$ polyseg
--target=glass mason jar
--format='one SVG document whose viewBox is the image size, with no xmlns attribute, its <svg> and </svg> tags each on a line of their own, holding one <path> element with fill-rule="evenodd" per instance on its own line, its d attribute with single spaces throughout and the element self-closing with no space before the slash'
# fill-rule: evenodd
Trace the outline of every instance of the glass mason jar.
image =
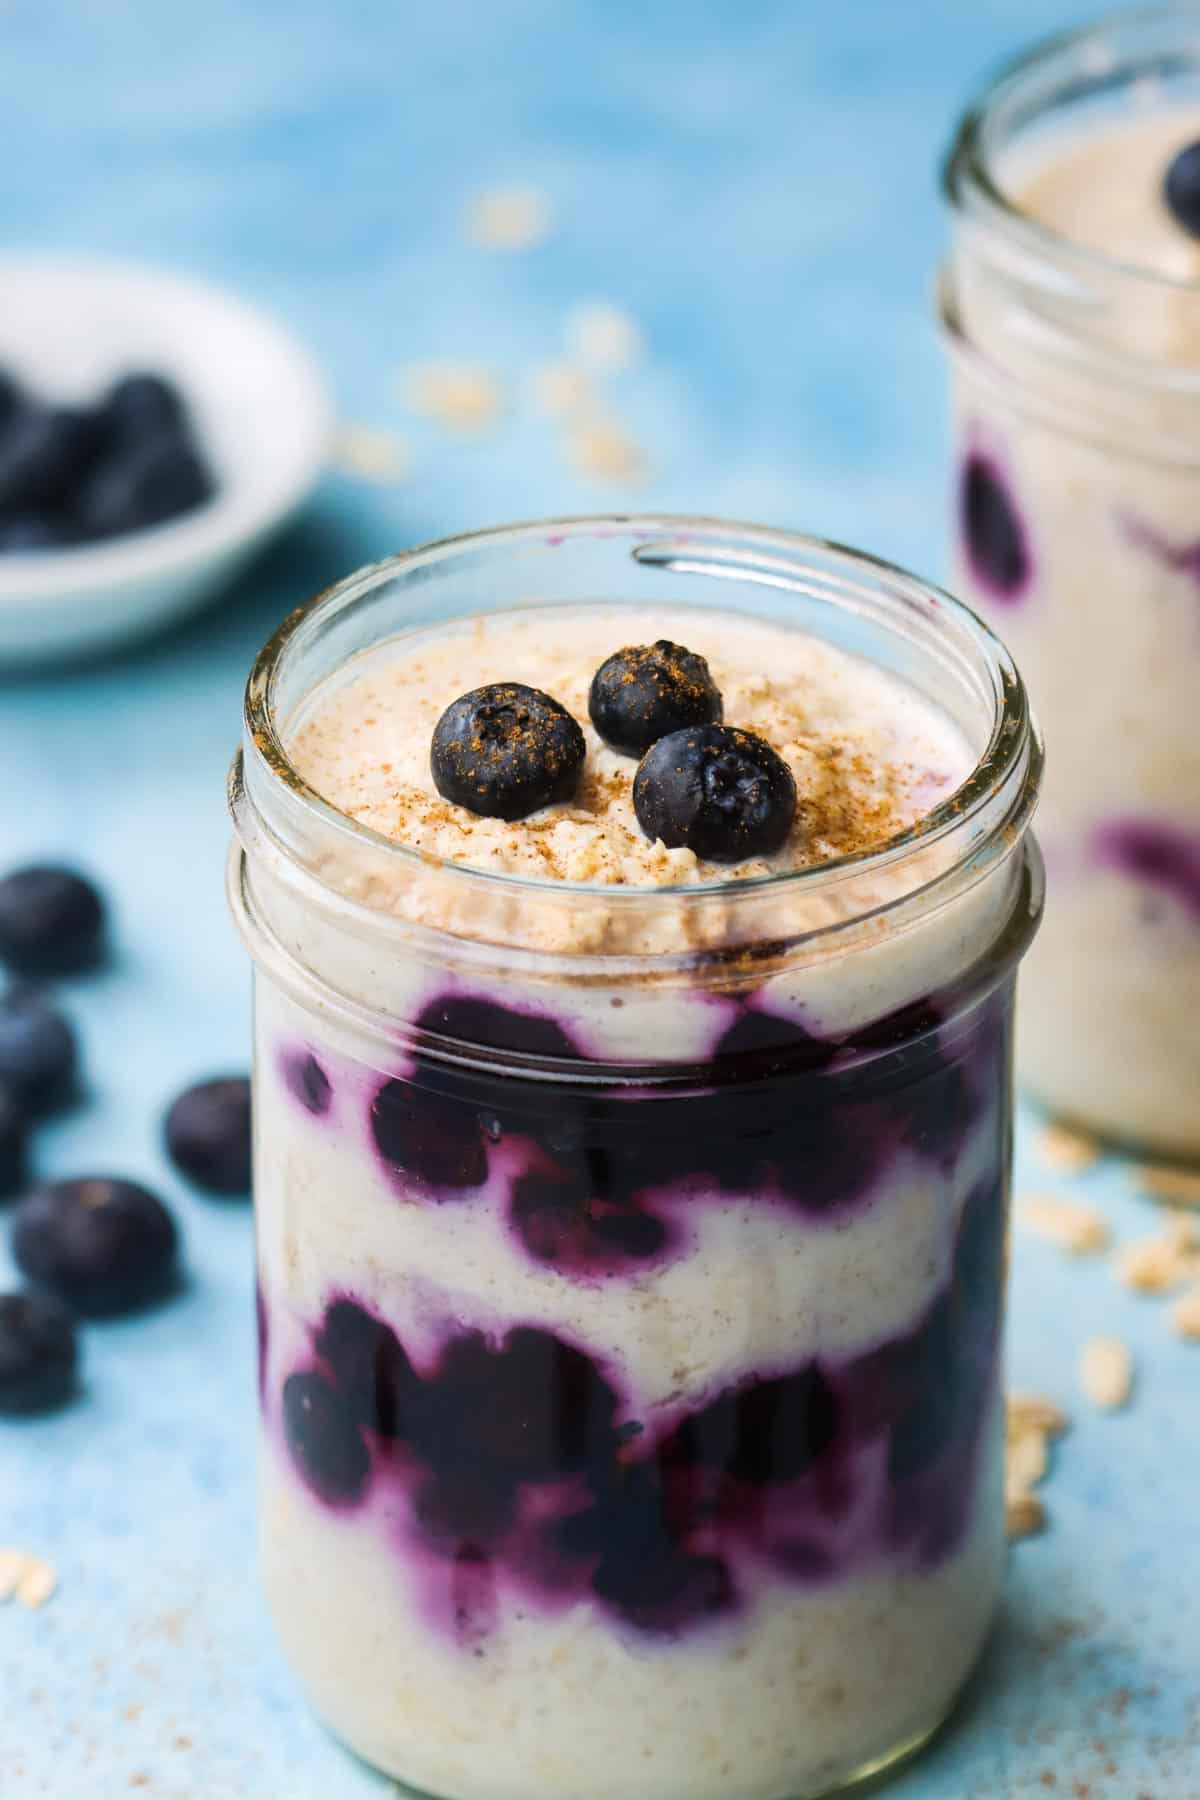
<svg viewBox="0 0 1200 1800">
<path fill-rule="evenodd" d="M 481 533 L 407 553 L 355 575 L 291 617 L 262 652 L 248 683 L 244 745 L 232 772 L 231 902 L 256 966 L 256 1202 L 260 1288 L 262 1558 L 281 1641 L 319 1713 L 357 1752 L 417 1788 L 456 1800 L 778 1800 L 824 1793 L 915 1748 L 942 1720 L 985 1639 L 1004 1565 L 1000 1351 L 1011 1128 L 1010 1033 L 1015 969 L 1041 911 L 1040 863 L 1027 829 L 1040 774 L 1040 743 L 1007 652 L 965 607 L 881 563 L 812 540 L 698 520 L 576 520 Z M 375 834 L 325 804 L 288 762 L 289 728 L 319 683 L 408 629 L 516 606 L 597 598 L 628 611 L 631 639 L 656 603 L 742 610 L 803 627 L 883 664 L 952 714 L 979 760 L 955 797 L 879 849 L 797 873 L 686 889 L 591 887 L 441 864 Z"/>
<path fill-rule="evenodd" d="M 1192 137 L 1200 130 L 1200 6 L 1180 5 L 1125 14 L 1043 47 L 1009 69 L 963 118 L 945 170 L 955 230 L 941 285 L 942 318 L 954 372 L 956 587 L 1005 634 L 1051 738 L 1051 771 L 1039 824 L 1052 894 L 1046 925 L 1024 978 L 1017 1063 L 1040 1099 L 1101 1132 L 1179 1155 L 1200 1155 L 1200 743 L 1195 724 L 1200 626 L 1200 287 L 1190 247 L 1178 278 L 1126 264 L 1071 242 L 1024 213 L 1005 184 L 1049 147 L 1069 145 L 1110 119 L 1127 123 L 1190 96 Z M 1160 203 L 1148 183 L 1146 209 Z"/>
</svg>

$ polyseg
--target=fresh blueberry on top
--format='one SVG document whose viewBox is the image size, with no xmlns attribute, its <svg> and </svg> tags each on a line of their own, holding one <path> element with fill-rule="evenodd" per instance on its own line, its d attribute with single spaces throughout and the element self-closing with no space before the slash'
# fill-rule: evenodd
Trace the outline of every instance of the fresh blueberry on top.
<svg viewBox="0 0 1200 1800">
<path fill-rule="evenodd" d="M 1192 236 L 1200 238 L 1200 140 L 1184 146 L 1174 157 L 1168 167 L 1164 181 L 1164 195 L 1168 208 L 1178 224 Z"/>
<path fill-rule="evenodd" d="M 95 962 L 104 930 L 104 907 L 93 884 L 73 869 L 50 865 L 34 865 L 16 870 L 0 881 L 0 960 L 22 975 L 70 974 Z"/>
<path fill-rule="evenodd" d="M 165 1120 L 166 1145 L 173 1162 L 186 1177 L 208 1192 L 226 1195 L 248 1195 L 251 1184 L 251 1093 L 249 1081 L 242 1076 L 211 1079 L 183 1091 L 171 1106 Z"/>
<path fill-rule="evenodd" d="M 1031 562 L 1026 536 L 1007 485 L 990 459 L 978 453 L 971 453 L 964 464 L 960 487 L 960 524 L 968 560 L 977 578 L 1000 599 L 1015 599 L 1029 578 Z"/>
<path fill-rule="evenodd" d="M 180 429 L 185 424 L 186 410 L 183 398 L 175 386 L 160 375 L 140 371 L 126 375 L 115 383 L 102 404 L 115 441 L 128 445 Z"/>
<path fill-rule="evenodd" d="M 308 1485 L 321 1497 L 333 1505 L 353 1503 L 362 1496 L 370 1470 L 370 1455 L 357 1422 L 326 1379 L 319 1373 L 303 1372 L 290 1375 L 283 1385 L 283 1428 L 292 1457 Z"/>
<path fill-rule="evenodd" d="M 657 739 L 683 728 L 722 721 L 722 698 L 704 658 L 663 638 L 650 645 L 625 647 L 608 658 L 595 673 L 589 693 L 589 713 L 596 731 L 614 750 L 640 757 Z"/>
<path fill-rule="evenodd" d="M 29 1117 L 48 1112 L 71 1097 L 74 1090 L 77 1068 L 77 1054 L 74 1034 L 66 1018 L 31 989 L 13 989 L 0 1002 L 0 1084 L 8 1088 Z"/>
<path fill-rule="evenodd" d="M 26 1151 L 26 1117 L 14 1091 L 0 1083 L 0 1200 L 19 1190 L 24 1180 Z"/>
<path fill-rule="evenodd" d="M 81 532 L 89 538 L 107 538 L 158 525 L 201 506 L 213 496 L 214 484 L 205 463 L 188 439 L 177 433 L 161 433 L 127 450 L 121 449 L 101 461 L 75 497 L 74 512 Z"/>
<path fill-rule="evenodd" d="M 549 804 L 572 798 L 587 753 L 582 728 L 560 703 L 542 691 L 519 683 L 496 683 L 473 690 L 451 703 L 439 720 L 432 738 L 431 770 L 436 787 L 444 798 L 478 815 L 515 821 Z"/>
<path fill-rule="evenodd" d="M 63 1403 L 74 1389 L 78 1355 L 76 1330 L 73 1316 L 62 1303 L 51 1296 L 29 1291 L 16 1291 L 0 1295 L 0 1414 L 30 1414 L 46 1411 Z"/>
<path fill-rule="evenodd" d="M 65 506 L 103 448 L 104 432 L 99 416 L 76 408 L 37 408 L 20 413 L 0 438 L 0 512 L 8 514 Z"/>
<path fill-rule="evenodd" d="M 94 1315 L 116 1314 L 135 1308 L 164 1293 L 174 1273 L 178 1236 L 173 1217 L 153 1194 L 136 1183 L 114 1178 L 96 1177 L 53 1182 L 37 1189 L 18 1205 L 14 1221 L 13 1252 L 17 1264 L 33 1282 L 51 1289 L 80 1310 Z"/>
<path fill-rule="evenodd" d="M 783 845 L 791 828 L 796 806 L 796 786 L 789 768 L 765 740 L 753 733 L 718 723 L 674 732 L 656 742 L 641 759 L 632 790 L 636 814 L 646 836 L 672 847 L 687 846 L 702 860 L 731 863 L 773 854 Z"/>
</svg>

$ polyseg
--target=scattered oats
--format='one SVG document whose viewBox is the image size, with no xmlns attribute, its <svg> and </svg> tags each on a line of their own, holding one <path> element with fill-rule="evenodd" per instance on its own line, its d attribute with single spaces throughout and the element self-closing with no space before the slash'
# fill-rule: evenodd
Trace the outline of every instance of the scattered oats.
<svg viewBox="0 0 1200 1800">
<path fill-rule="evenodd" d="M 1171 1319 L 1173 1328 L 1178 1335 L 1186 1339 L 1200 1341 L 1200 1285 L 1183 1296 L 1171 1309 Z"/>
<path fill-rule="evenodd" d="M 1052 1123 L 1043 1130 L 1037 1140 L 1038 1153 L 1042 1161 L 1053 1169 L 1066 1173 L 1079 1173 L 1093 1166 L 1099 1159 L 1101 1152 L 1097 1141 L 1088 1134 L 1060 1123 Z"/>
<path fill-rule="evenodd" d="M 1125 1286 L 1142 1293 L 1167 1293 L 1200 1275 L 1200 1256 L 1197 1252 L 1193 1223 L 1187 1216 L 1175 1214 L 1161 1235 L 1140 1241 L 1120 1252 L 1117 1264 L 1119 1276 Z"/>
<path fill-rule="evenodd" d="M 573 431 L 570 438 L 572 460 L 581 473 L 602 480 L 622 482 L 636 481 L 646 474 L 646 458 L 641 446 L 619 426 L 603 422 L 592 422 Z"/>
<path fill-rule="evenodd" d="M 1095 1208 L 1046 1195 L 1027 1197 L 1018 1208 L 1017 1220 L 1031 1231 L 1075 1255 L 1091 1254 L 1104 1249 L 1109 1241 L 1109 1228 L 1104 1218 Z"/>
<path fill-rule="evenodd" d="M 1129 1348 L 1118 1338 L 1095 1337 L 1087 1341 L 1082 1350 L 1080 1361 L 1080 1378 L 1082 1389 L 1093 1405 L 1102 1410 L 1116 1410 L 1125 1405 L 1131 1394 L 1133 1379 L 1133 1360 Z"/>
<path fill-rule="evenodd" d="M 603 373 L 612 374 L 631 367 L 640 360 L 643 349 L 642 334 L 635 320 L 618 306 L 607 302 L 581 303 L 571 308 L 566 321 L 566 339 L 572 359 Z"/>
<path fill-rule="evenodd" d="M 532 186 L 511 186 L 485 189 L 474 195 L 468 204 L 465 216 L 466 236 L 476 247 L 492 251 L 517 252 L 538 246 L 549 237 L 554 224 L 554 210 L 550 195 Z"/>
<path fill-rule="evenodd" d="M 1200 1208 L 1200 1169 L 1186 1169 L 1171 1165 L 1146 1163 L 1135 1165 L 1132 1171 L 1135 1181 L 1155 1201 L 1178 1207 Z"/>
<path fill-rule="evenodd" d="M 389 431 L 358 424 L 346 424 L 337 431 L 334 446 L 334 460 L 345 472 L 363 479 L 384 484 L 397 483 L 407 478 L 411 468 L 411 455 L 404 441 Z"/>
<path fill-rule="evenodd" d="M 38 1610 L 53 1596 L 58 1584 L 57 1574 L 51 1565 L 34 1557 L 28 1557 L 15 1589 L 17 1601 L 28 1610 Z"/>
<path fill-rule="evenodd" d="M 1007 1397 L 1007 1409 L 1006 1413 L 1008 1434 L 1014 1436 L 1032 1430 L 1053 1438 L 1066 1433 L 1069 1423 L 1068 1415 L 1051 1400 L 1035 1394 L 1012 1392 Z"/>
<path fill-rule="evenodd" d="M 1006 1494 L 1006 1526 L 1008 1538 L 1014 1541 L 1040 1532 L 1045 1525 L 1045 1510 L 1039 1498 L 1031 1492 L 1020 1492 L 1015 1494 Z"/>
<path fill-rule="evenodd" d="M 1006 1483 L 1011 1492 L 1027 1491 L 1036 1486 L 1045 1476 L 1048 1465 L 1047 1437 L 1043 1431 L 1028 1429 L 1008 1441 L 1006 1465 Z"/>
<path fill-rule="evenodd" d="M 503 410 L 503 398 L 499 382 L 483 367 L 465 363 L 431 362 L 412 366 L 402 373 L 406 401 L 421 415 L 433 418 L 450 430 L 470 434 L 486 431 L 496 424 Z"/>
<path fill-rule="evenodd" d="M 541 415 L 554 418 L 568 417 L 586 410 L 591 400 L 590 383 L 585 373 L 568 362 L 550 362 L 540 366 L 532 373 L 532 398 L 535 409 Z"/>
<path fill-rule="evenodd" d="M 0 1549 L 0 1603 L 8 1601 L 16 1590 L 30 1560 L 26 1553 L 11 1549 Z"/>
</svg>

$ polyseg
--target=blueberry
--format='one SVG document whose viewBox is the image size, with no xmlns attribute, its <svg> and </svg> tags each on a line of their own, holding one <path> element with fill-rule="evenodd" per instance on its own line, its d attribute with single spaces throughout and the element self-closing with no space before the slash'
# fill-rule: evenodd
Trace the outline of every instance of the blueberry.
<svg viewBox="0 0 1200 1800">
<path fill-rule="evenodd" d="M 215 488 L 208 469 L 192 443 L 176 434 L 161 434 L 131 449 L 115 451 L 100 462 L 76 497 L 74 511 L 80 531 L 86 538 L 101 539 L 121 535 L 157 525 L 197 508 L 211 498 Z"/>
<path fill-rule="evenodd" d="M 630 1561 L 617 1557 L 603 1558 L 592 1580 L 598 1598 L 620 1614 L 633 1628 L 647 1634 L 673 1636 L 686 1629 L 730 1611 L 736 1603 L 736 1593 L 726 1562 L 718 1556 L 676 1552 L 666 1556 L 656 1556 Z"/>
<path fill-rule="evenodd" d="M 411 1180 L 422 1182 L 434 1191 L 459 1191 L 481 1186 L 487 1177 L 487 1156 L 479 1116 L 470 1107 L 449 1096 L 436 1093 L 409 1080 L 395 1079 L 385 1082 L 372 1101 L 370 1117 L 372 1135 L 380 1155 L 389 1168 Z"/>
<path fill-rule="evenodd" d="M 457 1469 L 431 1475 L 420 1487 L 414 1501 L 414 1515 L 426 1538 L 444 1554 L 458 1557 L 465 1551 L 483 1553 L 493 1551 L 511 1524 L 515 1508 L 515 1489 L 482 1478 L 477 1470 Z"/>
<path fill-rule="evenodd" d="M 26 1162 L 26 1115 L 13 1090 L 0 1083 L 0 1200 L 20 1190 L 24 1182 Z"/>
<path fill-rule="evenodd" d="M 75 533 L 67 518 L 58 512 L 22 512 L 0 520 L 0 553 L 19 554 L 55 550 L 75 541 Z"/>
<path fill-rule="evenodd" d="M 325 1070 L 312 1052 L 301 1051 L 286 1053 L 282 1060 L 283 1078 L 289 1090 L 304 1108 L 315 1117 L 321 1117 L 329 1112 L 332 1101 L 332 1085 Z"/>
<path fill-rule="evenodd" d="M 556 1021 L 537 1014 L 505 1008 L 494 1002 L 472 996 L 447 995 L 429 1004 L 417 1019 L 417 1030 L 449 1039 L 472 1050 L 507 1051 L 530 1057 L 566 1060 L 578 1059 L 581 1053 L 571 1038 Z"/>
<path fill-rule="evenodd" d="M 68 504 L 103 448 L 103 428 L 97 416 L 74 408 L 35 409 L 20 414 L 0 438 L 0 513 L 9 514 L 57 508 Z"/>
<path fill-rule="evenodd" d="M 716 1473 L 756 1486 L 795 1480 L 829 1449 L 839 1433 L 838 1401 L 816 1363 L 812 1363 L 789 1375 L 754 1379 L 719 1396 L 681 1422 L 664 1448 L 665 1460 Z"/>
<path fill-rule="evenodd" d="M 48 1112 L 71 1097 L 76 1084 L 77 1052 L 73 1030 L 64 1016 L 43 1000 L 34 989 L 11 990 L 0 1002 L 0 1083 L 9 1089 L 29 1117 Z"/>
<path fill-rule="evenodd" d="M 596 672 L 589 692 L 589 713 L 596 731 L 614 750 L 639 757 L 660 738 L 684 728 L 722 721 L 723 702 L 704 658 L 663 638 L 652 644 L 622 648 L 607 659 Z"/>
<path fill-rule="evenodd" d="M 646 836 L 672 847 L 687 846 L 702 860 L 725 863 L 768 856 L 781 849 L 790 831 L 796 807 L 796 787 L 788 766 L 760 736 L 735 728 L 716 724 L 675 732 L 659 740 L 645 753 L 635 776 L 633 794 L 636 815 Z"/>
<path fill-rule="evenodd" d="M 415 1398 L 418 1379 L 404 1350 L 392 1329 L 350 1298 L 342 1298 L 329 1305 L 315 1343 L 316 1354 L 330 1374 L 343 1404 L 355 1422 L 389 1439 L 402 1438 Z"/>
<path fill-rule="evenodd" d="M 73 1317 L 63 1304 L 49 1295 L 26 1291 L 0 1294 L 0 1414 L 30 1414 L 45 1411 L 62 1404 L 74 1390 L 78 1357 L 76 1328 Z"/>
<path fill-rule="evenodd" d="M 513 1184 L 510 1212 L 512 1226 L 530 1256 L 536 1261 L 556 1268 L 564 1273 L 582 1275 L 609 1273 L 625 1264 L 649 1262 L 666 1248 L 671 1236 L 662 1219 L 624 1199 L 615 1203 L 604 1200 L 603 1174 L 597 1182 L 589 1178 L 587 1161 L 573 1174 L 560 1169 L 528 1171 Z"/>
<path fill-rule="evenodd" d="M 0 960 L 21 974 L 68 974 L 90 966 L 97 960 L 104 929 L 104 906 L 93 883 L 71 868 L 51 865 L 32 865 L 13 872 L 0 881 Z"/>
<path fill-rule="evenodd" d="M 515 821 L 549 804 L 569 800 L 575 791 L 587 752 L 581 727 L 559 702 L 539 690 L 519 683 L 499 683 L 475 689 L 451 703 L 436 724 L 431 747 L 431 769 L 435 785 L 444 798 L 478 815 Z"/>
<path fill-rule="evenodd" d="M 251 1088 L 246 1077 L 221 1077 L 196 1084 L 180 1094 L 166 1113 L 165 1138 L 169 1155 L 180 1172 L 204 1190 L 221 1195 L 244 1195 L 250 1192 L 252 1173 Z"/>
<path fill-rule="evenodd" d="M 1200 140 L 1184 146 L 1174 157 L 1168 167 L 1164 180 L 1164 197 L 1168 208 L 1178 224 L 1191 236 L 1200 238 Z"/>
<path fill-rule="evenodd" d="M 104 412 L 116 440 L 125 445 L 135 444 L 150 438 L 180 431 L 186 422 L 186 407 L 179 390 L 162 376 L 148 372 L 134 372 L 116 381 L 104 402 Z"/>
<path fill-rule="evenodd" d="M 308 1485 L 322 1498 L 334 1505 L 351 1504 L 362 1498 L 370 1472 L 370 1455 L 358 1424 L 328 1381 L 320 1373 L 306 1372 L 289 1375 L 282 1388 L 284 1433 L 294 1462 Z"/>
<path fill-rule="evenodd" d="M 999 599 L 1015 599 L 1027 583 L 1032 565 L 1025 532 L 1004 479 L 991 460 L 976 452 L 967 457 L 962 473 L 959 502 L 960 524 L 968 560 L 977 579 Z"/>
<path fill-rule="evenodd" d="M 174 1220 L 160 1201 L 141 1185 L 119 1179 L 99 1177 L 60 1181 L 38 1188 L 19 1204 L 15 1214 L 13 1252 L 18 1265 L 30 1279 L 53 1290 L 82 1311 L 98 1315 L 123 1313 L 159 1296 L 169 1287 L 175 1270 L 178 1235 Z"/>
</svg>

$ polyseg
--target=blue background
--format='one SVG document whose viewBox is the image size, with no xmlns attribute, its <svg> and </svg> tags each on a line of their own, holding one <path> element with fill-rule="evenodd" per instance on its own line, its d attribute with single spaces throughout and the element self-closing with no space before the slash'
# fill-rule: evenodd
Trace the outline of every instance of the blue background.
<svg viewBox="0 0 1200 1800">
<path fill-rule="evenodd" d="M 41 1614 L 0 1609 L 0 1794 L 26 1796 L 366 1797 L 388 1786 L 346 1758 L 307 1715 L 262 1618 L 252 1567 L 251 1225 L 247 1211 L 183 1193 L 159 1148 L 161 1107 L 190 1078 L 247 1063 L 248 972 L 222 907 L 223 782 L 250 656 L 285 609 L 358 563 L 405 544 L 480 523 L 629 502 L 730 514 L 842 536 L 936 574 L 942 562 L 943 383 L 928 296 L 942 229 L 932 171 L 956 109 L 997 56 L 1081 12 L 1035 0 L 631 5 L 627 0 L 443 0 L 431 7 L 329 0 L 5 0 L 0 6 L 0 105 L 9 151 L 0 190 L 3 239 L 138 255 L 226 280 L 285 315 L 328 363 L 343 416 L 403 431 L 416 447 L 413 479 L 390 490 L 331 475 L 308 516 L 219 607 L 174 637 L 83 671 L 0 679 L 0 867 L 30 856 L 70 856 L 94 871 L 113 897 L 113 966 L 69 990 L 86 1051 L 88 1101 L 39 1140 L 46 1174 L 117 1171 L 150 1180 L 176 1202 L 187 1239 L 188 1291 L 156 1314 L 87 1331 L 85 1399 L 58 1419 L 0 1428 L 0 1541 L 40 1550 L 59 1567 L 63 1590 Z M 931 1753 L 894 1784 L 897 1800 L 986 1800 L 1048 1793 L 1098 1800 L 1195 1800 L 1200 1794 L 1200 1627 L 1195 1384 L 1200 1355 L 1171 1338 L 1162 1311 L 1121 1291 L 1106 1268 L 1018 1239 L 1012 1357 L 1015 1380 L 1058 1395 L 1077 1413 L 1046 1490 L 1053 1528 L 1014 1552 L 1005 1619 L 965 1708 Z M 643 324 L 651 357 L 614 384 L 614 405 L 646 447 L 658 473 L 637 495 L 579 481 L 546 424 L 517 413 L 493 439 L 464 447 L 401 414 L 392 371 L 415 357 L 475 358 L 512 377 L 558 351 L 565 308 L 591 296 L 619 301 Z M 458 213 L 472 189 L 514 179 L 544 186 L 560 209 L 553 241 L 521 257 L 488 256 L 463 244 Z M 1140 1350 L 1137 1402 L 1121 1417 L 1089 1416 L 1073 1390 L 1079 1343 L 1098 1330 L 1117 1330 Z M 1129 1236 L 1151 1223 L 1115 1162 L 1079 1183 Z M 1051 1187 L 1027 1129 L 1021 1180 Z"/>
</svg>

